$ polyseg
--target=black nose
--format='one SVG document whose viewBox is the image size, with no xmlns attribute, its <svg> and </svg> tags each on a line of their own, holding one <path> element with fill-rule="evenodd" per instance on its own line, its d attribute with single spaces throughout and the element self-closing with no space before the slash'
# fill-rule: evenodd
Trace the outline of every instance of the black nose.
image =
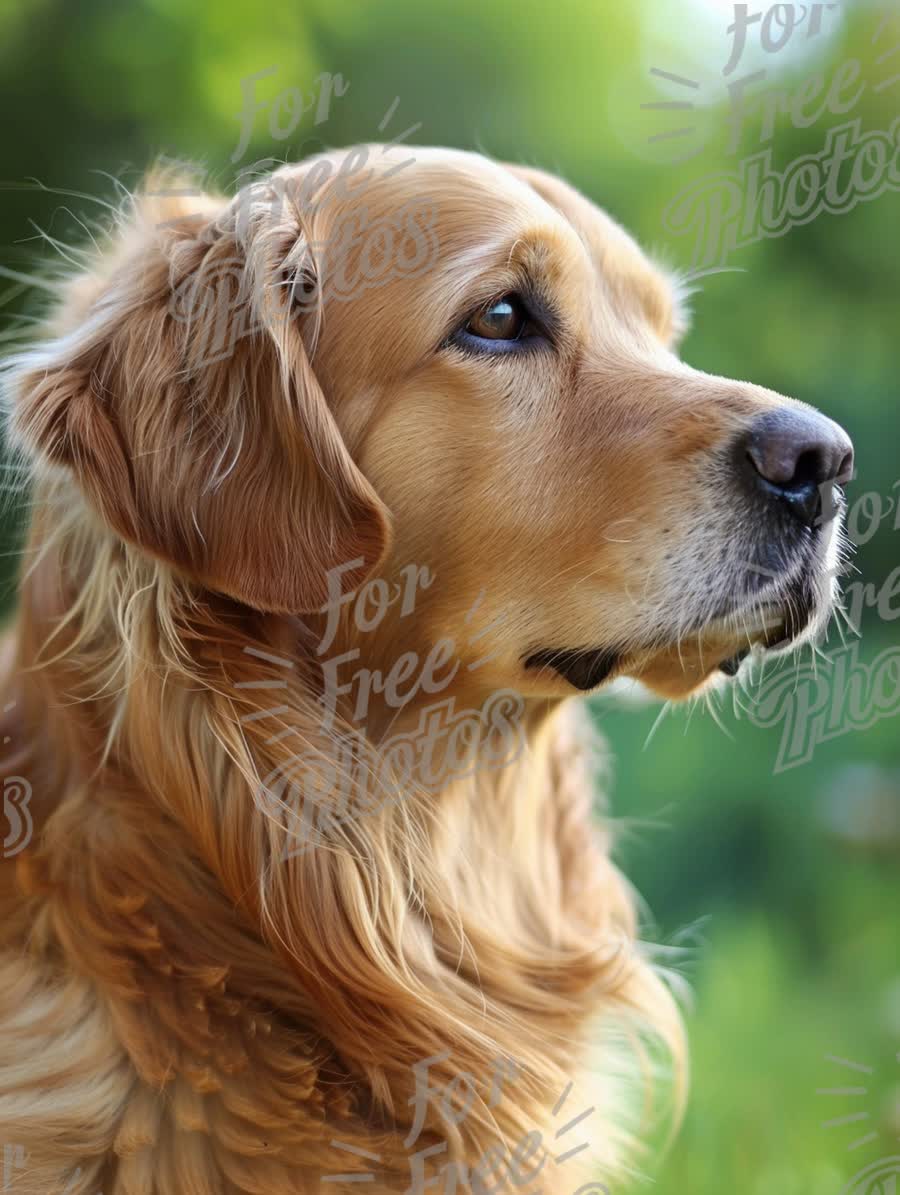
<svg viewBox="0 0 900 1195">
<path fill-rule="evenodd" d="M 808 526 L 813 526 L 822 517 L 823 497 L 827 508 L 832 512 L 830 487 L 834 484 L 843 485 L 852 479 L 854 455 L 852 442 L 840 426 L 817 412 L 800 408 L 783 408 L 763 414 L 751 426 L 746 438 L 746 454 L 760 486 L 786 503 L 791 512 Z"/>
</svg>

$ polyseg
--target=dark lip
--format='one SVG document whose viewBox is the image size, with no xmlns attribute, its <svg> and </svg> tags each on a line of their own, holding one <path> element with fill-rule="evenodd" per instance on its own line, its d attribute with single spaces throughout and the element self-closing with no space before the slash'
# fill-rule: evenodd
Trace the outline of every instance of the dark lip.
<svg viewBox="0 0 900 1195">
<path fill-rule="evenodd" d="M 719 666 L 719 670 L 729 677 L 735 676 L 739 670 L 740 666 L 750 653 L 750 647 L 743 649 L 727 660 L 722 662 Z"/>
<path fill-rule="evenodd" d="M 556 672 L 577 689 L 584 692 L 597 687 L 609 678 L 621 661 L 621 652 L 614 648 L 559 648 L 537 650 L 524 659 L 525 669 L 550 669 Z"/>
</svg>

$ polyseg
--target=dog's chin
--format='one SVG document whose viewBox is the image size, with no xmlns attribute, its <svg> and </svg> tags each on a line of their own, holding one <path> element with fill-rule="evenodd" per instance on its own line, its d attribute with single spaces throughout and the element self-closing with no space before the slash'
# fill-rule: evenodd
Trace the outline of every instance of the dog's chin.
<svg viewBox="0 0 900 1195">
<path fill-rule="evenodd" d="M 726 678 L 736 678 L 744 665 L 762 657 L 790 653 L 818 636 L 831 617 L 835 600 L 830 585 L 817 573 L 802 574 L 775 599 L 742 607 L 738 602 L 729 613 L 716 618 L 681 640 L 640 658 L 629 675 L 657 694 L 668 699 L 685 699 Z"/>
<path fill-rule="evenodd" d="M 567 688 L 583 693 L 595 691 L 613 680 L 623 678 L 639 681 L 657 695 L 670 699 L 686 699 L 714 680 L 736 676 L 745 660 L 751 656 L 790 650 L 808 636 L 797 626 L 786 616 L 770 627 L 744 631 L 737 636 L 733 628 L 711 624 L 690 635 L 663 645 L 636 650 L 623 650 L 607 647 L 587 647 L 575 649 L 547 649 L 530 654 L 525 661 L 526 670 L 535 678 L 541 676 L 549 681 L 551 691 Z"/>
<path fill-rule="evenodd" d="M 758 595 L 728 603 L 714 617 L 695 621 L 689 631 L 666 638 L 656 634 L 646 648 L 621 647 L 613 644 L 536 650 L 524 659 L 526 670 L 533 676 L 549 677 L 553 690 L 567 686 L 582 693 L 592 691 L 617 678 L 637 680 L 656 694 L 670 700 L 685 699 L 726 678 L 736 677 L 746 661 L 763 656 L 787 653 L 816 637 L 830 617 L 835 599 L 826 572 L 817 568 L 801 572 L 789 583 L 773 589 L 773 596 Z"/>
<path fill-rule="evenodd" d="M 790 651 L 801 642 L 801 638 L 788 638 L 781 632 L 773 643 L 766 635 L 744 635 L 738 640 L 731 634 L 720 636 L 711 633 L 702 635 L 700 643 L 671 645 L 642 659 L 626 675 L 640 682 L 656 695 L 671 700 L 684 700 L 724 680 L 737 677 L 746 661 L 777 652 Z"/>
</svg>

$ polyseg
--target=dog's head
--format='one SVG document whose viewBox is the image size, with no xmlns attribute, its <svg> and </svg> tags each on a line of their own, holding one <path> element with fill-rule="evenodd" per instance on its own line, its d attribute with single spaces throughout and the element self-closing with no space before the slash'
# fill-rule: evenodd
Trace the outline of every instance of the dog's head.
<svg viewBox="0 0 900 1195">
<path fill-rule="evenodd" d="M 669 697 L 690 693 L 719 671 L 732 672 L 750 648 L 782 646 L 808 634 L 829 615 L 838 553 L 840 487 L 852 472 L 852 447 L 843 430 L 808 407 L 755 385 L 708 375 L 682 363 L 675 352 L 686 321 L 678 286 L 650 262 L 623 229 L 573 189 L 547 175 L 460 152 L 366 147 L 284 167 L 227 201 L 186 197 L 138 200 L 134 219 L 100 263 L 69 286 L 56 337 L 18 361 L 15 416 L 19 432 L 46 463 L 74 473 L 93 507 L 123 537 L 191 580 L 260 610 L 316 611 L 328 596 L 328 571 L 356 560 L 342 575 L 347 587 L 376 572 L 389 577 L 411 563 L 430 568 L 436 581 L 423 597 L 412 638 L 453 637 L 464 660 L 487 687 L 512 686 L 531 696 L 560 696 L 620 676 L 637 677 Z"/>
</svg>

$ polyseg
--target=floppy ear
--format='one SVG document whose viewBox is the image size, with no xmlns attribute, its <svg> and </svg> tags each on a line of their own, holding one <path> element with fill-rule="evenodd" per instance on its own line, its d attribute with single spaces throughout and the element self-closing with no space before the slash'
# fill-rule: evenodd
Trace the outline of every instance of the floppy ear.
<svg viewBox="0 0 900 1195">
<path fill-rule="evenodd" d="M 71 329 L 15 361 L 13 374 L 14 428 L 33 453 L 72 472 L 93 507 L 120 536 L 200 582 L 261 610 L 302 613 L 318 608 L 327 600 L 327 571 L 339 564 L 360 560 L 343 584 L 357 586 L 386 553 L 390 531 L 387 511 L 349 454 L 311 366 L 301 330 L 313 318 L 296 303 L 297 288 L 311 268 L 297 204 L 255 183 L 256 193 L 241 192 L 233 201 L 137 198 L 135 219 L 94 272 L 71 283 L 60 314 Z"/>
</svg>

